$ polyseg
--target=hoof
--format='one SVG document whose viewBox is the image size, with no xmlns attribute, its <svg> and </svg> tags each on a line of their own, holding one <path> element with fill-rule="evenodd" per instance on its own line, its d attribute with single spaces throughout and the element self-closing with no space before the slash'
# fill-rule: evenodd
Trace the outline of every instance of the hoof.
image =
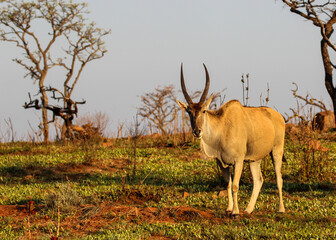
<svg viewBox="0 0 336 240">
<path fill-rule="evenodd" d="M 232 211 L 227 210 L 226 212 L 226 216 L 229 217 L 233 216 L 232 215 Z"/>
<path fill-rule="evenodd" d="M 238 214 L 231 214 L 231 219 L 236 220 L 240 219 L 240 215 Z"/>
<path fill-rule="evenodd" d="M 250 216 L 252 212 L 253 211 L 250 212 L 245 210 L 241 212 L 243 213 L 242 214 L 245 216 L 246 214 L 246 216 Z"/>
</svg>

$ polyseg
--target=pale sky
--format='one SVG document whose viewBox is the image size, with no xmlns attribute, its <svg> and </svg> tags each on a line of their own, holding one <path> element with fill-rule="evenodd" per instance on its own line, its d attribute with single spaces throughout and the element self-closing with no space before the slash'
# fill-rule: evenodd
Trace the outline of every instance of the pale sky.
<svg viewBox="0 0 336 240">
<path fill-rule="evenodd" d="M 111 119 L 111 132 L 115 132 L 119 122 L 131 122 L 140 104 L 139 96 L 152 91 L 157 87 L 173 84 L 178 91 L 180 87 L 180 66 L 183 61 L 187 88 L 193 91 L 203 89 L 205 79 L 203 63 L 207 66 L 210 76 L 210 92 L 226 88 L 226 100 L 235 99 L 242 101 L 241 74 L 250 73 L 250 105 L 258 107 L 260 93 L 266 94 L 267 82 L 270 86 L 270 102 L 268 106 L 277 109 L 282 115 L 297 104 L 291 94 L 292 82 L 299 84 L 299 93 L 305 95 L 308 91 L 315 97 L 324 100 L 330 107 L 330 101 L 324 85 L 324 76 L 320 52 L 320 34 L 318 28 L 289 11 L 280 1 L 256 0 L 225 1 L 219 0 L 87 0 L 90 20 L 95 21 L 99 27 L 112 30 L 112 34 L 105 38 L 108 53 L 102 59 L 91 62 L 86 68 L 75 91 L 75 100 L 85 99 L 88 103 L 80 106 L 79 115 L 97 111 L 105 112 Z M 16 132 L 16 140 L 26 139 L 27 133 L 30 129 L 28 122 L 36 129 L 41 113 L 31 109 L 25 110 L 22 106 L 28 99 L 28 92 L 37 93 L 37 86 L 28 78 L 24 78 L 25 73 L 22 67 L 10 60 L 21 54 L 13 44 L 0 42 L 1 53 L 0 60 L 2 73 L 0 80 L 0 130 L 4 133 L 7 129 L 4 119 L 11 119 Z M 63 80 L 49 79 L 50 82 Z M 181 95 L 180 100 L 184 100 Z"/>
</svg>

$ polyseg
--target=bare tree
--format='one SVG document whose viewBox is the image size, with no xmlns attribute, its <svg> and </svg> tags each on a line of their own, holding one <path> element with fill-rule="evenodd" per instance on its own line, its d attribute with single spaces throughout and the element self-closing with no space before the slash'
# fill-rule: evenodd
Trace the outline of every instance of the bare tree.
<svg viewBox="0 0 336 240">
<path fill-rule="evenodd" d="M 49 121 L 41 126 L 51 123 L 56 121 L 56 117 L 60 117 L 64 122 L 62 132 L 62 138 L 65 139 L 65 138 L 72 139 L 72 124 L 74 117 L 78 113 L 78 109 L 77 104 L 85 104 L 86 101 L 77 102 L 72 100 L 71 98 L 67 98 L 62 92 L 55 88 L 49 87 L 45 89 L 46 93 L 51 92 L 52 94 L 51 98 L 57 101 L 63 101 L 64 107 L 49 104 L 43 107 L 43 104 L 37 99 L 32 100 L 30 93 L 28 94 L 30 100 L 28 104 L 27 102 L 22 106 L 25 108 L 33 108 L 38 110 L 45 108 L 50 111 L 51 111 L 53 115 L 52 120 Z"/>
<path fill-rule="evenodd" d="M 79 126 L 91 125 L 93 128 L 97 129 L 101 136 L 106 136 L 107 132 L 107 129 L 110 123 L 110 118 L 107 114 L 100 111 L 95 111 L 97 112 L 91 113 L 89 112 L 81 116 L 76 119 L 75 124 Z"/>
<path fill-rule="evenodd" d="M 214 92 L 213 95 L 212 101 L 209 108 L 211 109 L 215 109 L 219 107 L 224 103 L 226 95 L 222 93 L 227 90 L 226 89 L 226 88 L 218 92 Z M 193 101 L 201 97 L 202 91 L 197 90 L 197 91 L 192 92 L 191 90 L 190 95 L 190 96 Z M 180 107 L 179 110 L 181 110 Z"/>
<path fill-rule="evenodd" d="M 302 17 L 307 20 L 311 21 L 313 25 L 319 28 L 322 38 L 320 44 L 322 59 L 324 67 L 325 75 L 324 79 L 326 88 L 332 100 L 334 111 L 334 115 L 336 115 L 336 89 L 333 82 L 333 71 L 336 67 L 332 62 L 330 58 L 330 52 L 328 51 L 336 52 L 336 45 L 332 43 L 332 36 L 334 32 L 333 26 L 336 22 L 336 5 L 335 1 L 325 0 L 316 1 L 314 0 L 282 0 L 289 8 L 290 6 L 290 11 Z M 336 116 L 335 119 L 336 122 Z"/>
<path fill-rule="evenodd" d="M 294 82 L 292 83 L 295 87 L 296 88 L 291 90 L 293 95 L 297 102 L 297 106 L 296 109 L 290 107 L 291 113 L 292 111 L 291 115 L 285 113 L 286 117 L 284 121 L 289 122 L 293 119 L 295 120 L 299 119 L 299 123 L 306 125 L 314 120 L 315 112 L 315 108 L 319 109 L 321 111 L 326 111 L 328 112 L 327 108 L 323 102 L 322 101 L 312 97 L 308 92 L 305 97 L 297 93 L 298 91 L 298 85 Z"/>
<path fill-rule="evenodd" d="M 0 15 L 0 40 L 14 43 L 17 47 L 23 51 L 23 56 L 14 59 L 14 61 L 23 67 L 26 72 L 26 77 L 30 77 L 36 83 L 38 83 L 38 95 L 40 99 L 28 99 L 31 101 L 23 106 L 26 108 L 34 108 L 38 110 L 42 110 L 42 125 L 44 140 L 48 142 L 49 136 L 49 129 L 48 110 L 53 112 L 53 121 L 55 116 L 62 118 L 67 129 L 71 126 L 72 118 L 78 112 L 77 104 L 84 104 L 85 101 L 77 102 L 71 99 L 72 94 L 84 68 L 87 63 L 103 57 L 106 51 L 102 38 L 111 32 L 96 27 L 95 23 L 88 23 L 85 17 L 88 13 L 86 3 L 76 3 L 66 0 L 35 0 L 30 1 L 20 0 L 16 1 L 8 0 L 3 0 L 1 4 Z M 65 75 L 63 82 L 63 89 L 60 90 L 55 87 L 46 87 L 46 79 L 51 69 L 56 67 L 60 68 Z M 57 103 L 49 103 L 49 93 L 56 102 L 61 101 L 63 106 L 58 106 Z M 48 28 L 48 32 L 44 34 L 41 30 L 42 21 Z"/>
<path fill-rule="evenodd" d="M 168 134 L 168 126 L 179 116 L 178 112 L 181 110 L 176 103 L 176 99 L 174 87 L 173 85 L 168 85 L 170 86 L 157 87 L 154 92 L 147 93 L 140 97 L 142 103 L 139 109 L 139 115 L 145 119 L 147 119 L 160 133 L 164 135 Z M 225 99 L 225 95 L 222 94 L 226 89 L 221 90 L 221 91 L 214 93 L 212 102 L 210 106 L 211 109 L 214 109 L 222 105 Z M 185 133 L 185 125 L 189 126 L 189 121 L 186 121 L 187 117 L 182 110 L 181 114 L 182 122 L 182 132 Z M 195 91 L 190 94 L 191 99 L 195 99 L 200 97 L 202 93 L 201 91 Z"/>
<path fill-rule="evenodd" d="M 161 134 L 166 135 L 167 133 L 167 127 L 174 119 L 177 108 L 174 102 L 175 98 L 174 85 L 159 87 L 155 88 L 154 92 L 147 93 L 141 97 L 140 95 L 141 101 L 141 106 L 139 109 L 139 115 L 147 120 L 151 123 L 159 130 Z"/>
</svg>

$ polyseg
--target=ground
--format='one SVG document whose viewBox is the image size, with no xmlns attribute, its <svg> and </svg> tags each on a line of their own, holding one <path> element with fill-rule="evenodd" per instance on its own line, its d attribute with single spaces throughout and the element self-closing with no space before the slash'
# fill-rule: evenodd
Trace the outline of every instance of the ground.
<svg viewBox="0 0 336 240">
<path fill-rule="evenodd" d="M 278 203 L 274 172 L 271 164 L 267 164 L 268 158 L 263 166 L 265 181 L 253 213 L 247 214 L 242 211 L 247 204 L 251 194 L 252 186 L 247 164 L 240 186 L 239 201 L 241 212 L 239 219 L 233 219 L 226 213 L 227 197 L 219 177 L 215 161 L 204 158 L 197 145 L 174 147 L 139 147 L 134 158 L 134 148 L 128 145 L 96 145 L 89 147 L 81 145 L 23 145 L 5 145 L 0 155 L 0 239 L 7 239 L 211 239 L 308 238 L 320 237 L 322 239 L 336 238 L 336 191 L 335 176 L 332 171 L 329 180 L 321 182 L 306 182 L 294 181 L 301 169 L 296 166 L 290 156 L 287 163 L 283 165 L 285 214 L 277 213 Z M 329 168 L 334 169 L 336 164 L 332 159 Z"/>
</svg>

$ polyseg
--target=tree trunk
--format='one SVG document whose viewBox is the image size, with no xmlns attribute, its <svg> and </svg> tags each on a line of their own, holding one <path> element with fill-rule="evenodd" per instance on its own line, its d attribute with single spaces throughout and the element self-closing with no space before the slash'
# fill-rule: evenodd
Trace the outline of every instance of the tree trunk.
<svg viewBox="0 0 336 240">
<path fill-rule="evenodd" d="M 334 96 L 332 98 L 333 108 L 335 120 L 335 127 L 336 125 L 336 95 L 335 97 L 336 94 L 334 94 Z"/>
<path fill-rule="evenodd" d="M 336 123 L 336 90 L 333 84 L 333 67 L 330 58 L 328 50 L 328 45 L 327 41 L 323 38 L 322 37 L 321 44 L 321 49 L 322 59 L 324 67 L 325 73 L 325 85 L 333 104 L 333 108 L 335 117 L 335 125 Z M 329 26 L 325 28 L 326 30 L 326 34 L 329 39 L 333 32 L 333 28 Z"/>
<path fill-rule="evenodd" d="M 67 116 L 65 120 L 64 118 L 64 123 L 66 127 L 66 132 L 65 137 L 70 140 L 73 140 L 72 127 L 72 122 L 69 118 L 69 116 Z"/>
<path fill-rule="evenodd" d="M 43 130 L 44 142 L 49 142 L 49 129 L 48 116 L 48 112 L 47 108 L 48 104 L 48 97 L 46 91 L 45 92 L 44 82 L 47 72 L 48 71 L 44 71 L 44 72 L 39 80 L 39 87 L 41 95 L 42 109 L 42 120 Z"/>
<path fill-rule="evenodd" d="M 47 105 L 48 107 L 48 100 L 47 95 L 44 89 L 41 89 L 41 93 L 42 95 L 41 97 L 43 109 L 42 107 L 42 118 L 43 130 L 44 142 L 49 142 L 49 128 L 48 117 L 48 113 L 46 107 Z"/>
</svg>

